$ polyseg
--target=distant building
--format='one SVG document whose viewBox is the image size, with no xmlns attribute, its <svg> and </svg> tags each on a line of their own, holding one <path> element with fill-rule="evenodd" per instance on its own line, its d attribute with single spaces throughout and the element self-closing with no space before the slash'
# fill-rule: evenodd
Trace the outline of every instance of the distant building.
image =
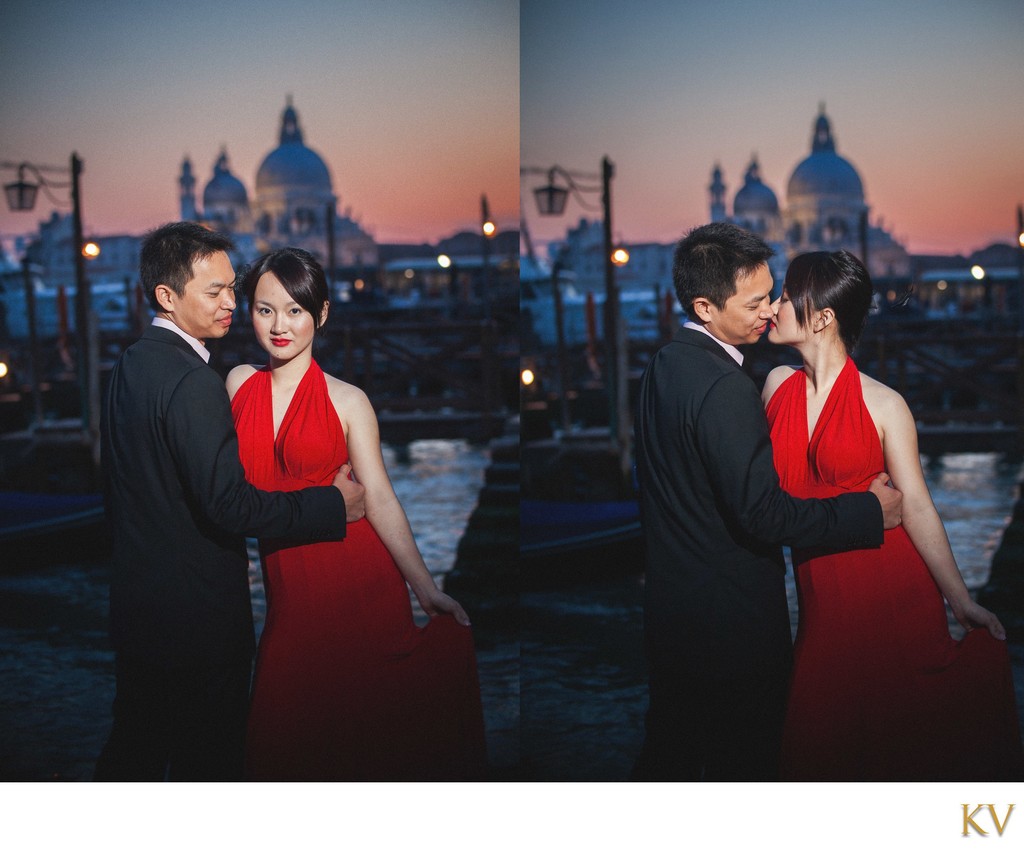
<svg viewBox="0 0 1024 858">
<path fill-rule="evenodd" d="M 720 163 L 714 165 L 709 186 L 709 222 L 733 222 L 760 236 L 777 251 L 770 264 L 778 288 L 791 258 L 806 251 L 846 249 L 865 261 L 874 279 L 908 279 L 911 275 L 911 259 L 905 248 L 879 223 L 871 223 L 861 178 L 855 167 L 837 152 L 830 122 L 822 106 L 813 128 L 810 153 L 796 164 L 788 181 L 784 203 L 762 179 L 760 162 L 755 154 L 745 169 L 743 185 L 734 194 L 730 211 L 727 186 Z M 603 233 L 601 222 L 583 219 L 568 231 L 564 241 L 553 243 L 550 256 L 560 255 L 564 265 L 575 273 L 577 290 L 599 293 L 604 291 Z M 670 288 L 673 244 L 625 244 L 631 260 L 616 272 L 616 282 L 622 290 Z"/>
<path fill-rule="evenodd" d="M 992 318 L 1021 324 L 1021 303 L 1024 298 L 1024 250 L 1004 243 L 997 243 L 976 251 L 966 257 L 961 255 L 943 256 L 913 256 L 914 275 L 907 302 L 910 307 L 934 318 Z"/>
<path fill-rule="evenodd" d="M 734 197 L 732 221 L 759 235 L 768 242 L 776 245 L 783 241 L 784 232 L 782 215 L 776 195 L 761 179 L 759 164 L 755 155 L 746 169 L 744 184 Z M 712 187 L 712 212 L 724 212 L 724 204 L 716 198 L 715 189 Z M 722 183 L 720 168 L 716 165 L 713 175 L 714 182 L 721 187 L 722 196 L 725 189 Z M 719 220 L 727 219 L 723 215 Z"/>
<path fill-rule="evenodd" d="M 230 236 L 237 247 L 230 256 L 235 267 L 251 262 L 261 253 L 287 246 L 300 246 L 312 252 L 326 268 L 333 258 L 335 269 L 332 297 L 340 301 L 378 301 L 387 296 L 439 297 L 457 295 L 459 300 L 482 299 L 485 292 L 495 305 L 507 306 L 518 288 L 518 231 L 505 231 L 488 240 L 486 259 L 480 233 L 459 232 L 433 245 L 379 245 L 347 211 L 340 211 L 330 172 L 322 156 L 306 145 L 297 112 L 289 100 L 281 116 L 278 143 L 263 159 L 256 173 L 253 193 L 232 171 L 226 146 L 212 165 L 212 176 L 201 188 L 190 157 L 183 158 L 178 179 L 179 219 L 203 223 Z M 85 274 L 93 288 L 94 304 L 109 293 L 101 308 L 112 318 L 127 318 L 130 307 L 143 303 L 135 288 L 138 279 L 140 235 L 85 235 L 100 246 L 99 256 L 85 261 Z M 75 294 L 75 264 L 71 215 L 53 213 L 26 250 L 48 292 L 48 313 L 56 319 L 51 291 L 64 287 L 67 299 Z M 453 264 L 448 270 L 439 266 L 438 253 L 448 254 Z M 7 311 L 8 298 L 0 297 Z M 125 306 L 114 308 L 115 299 Z"/>
<path fill-rule="evenodd" d="M 760 179 L 760 167 L 755 156 L 747 169 L 743 185 L 735 195 L 731 217 L 725 210 L 725 187 L 720 166 L 714 166 L 709 192 L 711 221 L 730 221 L 751 230 L 779 249 L 787 261 L 799 253 L 845 249 L 864 260 L 873 278 L 908 278 L 911 273 L 910 257 L 905 248 L 879 224 L 871 224 L 862 181 L 857 169 L 837 152 L 829 120 L 822 106 L 814 124 L 810 154 L 797 164 L 788 180 L 785 206 L 781 208 L 775 193 Z"/>
<path fill-rule="evenodd" d="M 249 260 L 261 253 L 287 246 L 300 246 L 310 251 L 326 266 L 332 259 L 338 268 L 375 266 L 378 260 L 377 244 L 351 216 L 349 211 L 339 213 L 329 170 L 321 156 L 305 144 L 297 113 L 289 100 L 282 114 L 278 146 L 265 156 L 256 174 L 254 195 L 251 202 L 245 186 L 230 170 L 226 149 L 222 150 L 213 168 L 213 175 L 203 190 L 201 212 L 196 205 L 196 180 L 190 158 L 184 158 L 179 177 L 180 209 L 182 219 L 201 221 L 232 236 L 242 257 Z"/>
</svg>

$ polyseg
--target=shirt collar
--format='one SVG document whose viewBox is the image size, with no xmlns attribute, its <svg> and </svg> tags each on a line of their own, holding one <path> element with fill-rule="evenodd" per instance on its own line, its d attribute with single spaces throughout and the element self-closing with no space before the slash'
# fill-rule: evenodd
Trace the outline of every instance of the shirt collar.
<svg viewBox="0 0 1024 858">
<path fill-rule="evenodd" d="M 697 324 L 691 320 L 684 321 L 683 327 L 702 332 L 717 343 L 741 366 L 743 365 L 744 357 L 742 353 L 734 346 L 720 340 L 708 331 L 705 326 Z"/>
<path fill-rule="evenodd" d="M 184 331 L 172 321 L 163 317 L 155 316 L 152 322 L 154 326 L 160 327 L 174 332 L 184 339 L 206 363 L 209 363 L 210 357 L 210 353 L 205 347 L 202 342 Z"/>
</svg>

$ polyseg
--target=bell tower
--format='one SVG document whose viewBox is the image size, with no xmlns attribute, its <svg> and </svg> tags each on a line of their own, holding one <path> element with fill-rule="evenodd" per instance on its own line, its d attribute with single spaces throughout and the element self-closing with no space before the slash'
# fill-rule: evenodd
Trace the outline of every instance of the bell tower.
<svg viewBox="0 0 1024 858">
<path fill-rule="evenodd" d="M 192 172 L 192 166 L 188 156 L 182 161 L 181 174 L 179 178 L 180 200 L 180 212 L 182 221 L 194 221 L 198 220 L 195 202 L 195 179 Z"/>
<path fill-rule="evenodd" d="M 712 172 L 712 182 L 708 189 L 710 196 L 710 216 L 711 222 L 722 222 L 726 221 L 726 212 L 725 197 L 726 187 L 722 179 L 722 173 L 720 165 L 716 164 Z"/>
</svg>

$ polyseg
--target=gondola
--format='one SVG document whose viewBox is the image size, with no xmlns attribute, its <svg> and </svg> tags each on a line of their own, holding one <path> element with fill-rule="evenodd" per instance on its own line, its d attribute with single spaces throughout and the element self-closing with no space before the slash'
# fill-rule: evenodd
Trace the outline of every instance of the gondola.
<svg viewBox="0 0 1024 858">
<path fill-rule="evenodd" d="M 570 585 L 577 582 L 634 574 L 642 569 L 643 557 L 638 504 L 635 500 L 617 501 L 550 501 L 525 499 L 520 502 L 520 582 L 523 589 L 540 589 Z"/>
</svg>

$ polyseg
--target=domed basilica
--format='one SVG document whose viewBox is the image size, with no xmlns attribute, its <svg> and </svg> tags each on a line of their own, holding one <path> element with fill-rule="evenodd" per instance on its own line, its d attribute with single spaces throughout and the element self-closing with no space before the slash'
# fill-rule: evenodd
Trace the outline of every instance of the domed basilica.
<svg viewBox="0 0 1024 858">
<path fill-rule="evenodd" d="M 228 234 L 235 240 L 240 255 L 248 260 L 260 253 L 286 246 L 299 246 L 311 251 L 326 265 L 330 260 L 332 232 L 335 265 L 344 267 L 376 264 L 378 256 L 375 242 L 348 213 L 339 214 L 328 167 L 319 154 L 305 145 L 297 113 L 289 100 L 282 115 L 278 146 L 266 155 L 257 171 L 254 197 L 251 203 L 245 185 L 231 173 L 226 150 L 222 150 L 213 168 L 213 175 L 202 192 L 202 212 L 196 208 L 196 182 L 189 158 L 184 158 L 179 179 L 181 216 L 183 220 L 200 221 Z"/>
<path fill-rule="evenodd" d="M 853 165 L 837 153 L 830 123 L 822 105 L 814 125 L 810 154 L 795 167 L 788 182 L 785 208 L 781 207 L 775 194 L 762 180 L 756 155 L 747 168 L 743 185 L 734 197 L 731 217 L 726 210 L 726 189 L 719 164 L 714 167 L 709 188 L 711 220 L 736 223 L 760 235 L 778 251 L 778 261 L 782 266 L 795 255 L 806 251 L 846 249 L 864 260 L 874 278 L 905 277 L 911 272 L 908 252 L 880 224 L 870 225 L 862 180 Z"/>
</svg>

